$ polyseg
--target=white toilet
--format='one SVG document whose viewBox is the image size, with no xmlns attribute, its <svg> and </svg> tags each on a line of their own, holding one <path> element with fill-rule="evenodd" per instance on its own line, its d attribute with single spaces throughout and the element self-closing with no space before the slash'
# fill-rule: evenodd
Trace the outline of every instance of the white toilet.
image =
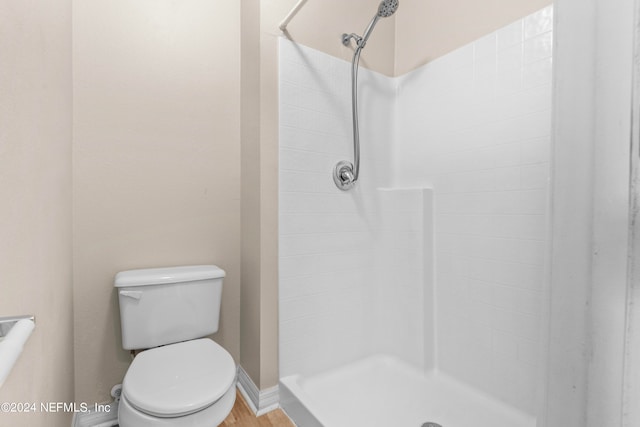
<svg viewBox="0 0 640 427">
<path fill-rule="evenodd" d="M 125 349 L 147 349 L 135 357 L 124 378 L 118 416 L 119 427 L 217 427 L 230 413 L 235 401 L 236 366 L 230 354 L 207 336 L 218 331 L 222 285 L 225 271 L 212 265 L 123 271 L 118 273 L 114 283 L 118 290 L 122 331 L 122 342 Z"/>
</svg>

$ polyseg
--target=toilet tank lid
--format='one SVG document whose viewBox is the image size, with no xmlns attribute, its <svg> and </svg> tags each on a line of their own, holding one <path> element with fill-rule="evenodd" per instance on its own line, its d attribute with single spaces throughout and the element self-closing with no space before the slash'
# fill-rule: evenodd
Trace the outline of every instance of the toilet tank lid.
<svg viewBox="0 0 640 427">
<path fill-rule="evenodd" d="M 196 265 L 194 266 L 188 266 L 144 269 L 132 270 L 120 272 L 115 276 L 115 287 L 128 287 L 175 283 L 221 278 L 225 277 L 225 271 L 214 265 Z"/>
</svg>

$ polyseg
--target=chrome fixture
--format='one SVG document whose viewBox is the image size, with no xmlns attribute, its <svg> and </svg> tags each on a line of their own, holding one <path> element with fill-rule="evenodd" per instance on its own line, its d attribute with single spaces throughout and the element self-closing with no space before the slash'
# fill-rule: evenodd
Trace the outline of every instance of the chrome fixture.
<svg viewBox="0 0 640 427">
<path fill-rule="evenodd" d="M 354 39 L 356 45 L 352 62 L 352 113 L 353 129 L 354 151 L 354 163 L 346 161 L 341 161 L 335 166 L 333 177 L 337 187 L 341 190 L 346 191 L 353 187 L 358 179 L 359 175 L 360 152 L 358 114 L 357 97 L 357 80 L 360 56 L 362 50 L 365 46 L 375 26 L 379 19 L 389 17 L 395 13 L 399 5 L 398 0 L 383 0 L 380 4 L 376 14 L 365 30 L 364 35 L 360 36 L 354 33 L 342 35 L 342 41 L 343 45 L 348 46 Z"/>
<path fill-rule="evenodd" d="M 338 188 L 344 191 L 348 190 L 354 185 L 356 180 L 353 169 L 354 167 L 352 163 L 347 161 L 339 161 L 334 170 L 333 178 L 335 183 Z M 355 164 L 358 165 L 357 159 Z"/>
</svg>

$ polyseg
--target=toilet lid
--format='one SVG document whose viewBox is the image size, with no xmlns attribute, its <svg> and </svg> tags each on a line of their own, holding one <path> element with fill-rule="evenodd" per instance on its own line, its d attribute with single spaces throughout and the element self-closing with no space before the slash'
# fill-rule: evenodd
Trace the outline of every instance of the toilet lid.
<svg viewBox="0 0 640 427">
<path fill-rule="evenodd" d="M 203 409 L 217 401 L 234 384 L 236 371 L 235 363 L 228 352 L 212 340 L 206 338 L 173 344 L 148 350 L 140 353 L 133 361 L 125 376 L 123 383 L 123 393 L 129 402 L 137 409 L 150 415 L 160 417 L 173 417 L 186 415 Z"/>
</svg>

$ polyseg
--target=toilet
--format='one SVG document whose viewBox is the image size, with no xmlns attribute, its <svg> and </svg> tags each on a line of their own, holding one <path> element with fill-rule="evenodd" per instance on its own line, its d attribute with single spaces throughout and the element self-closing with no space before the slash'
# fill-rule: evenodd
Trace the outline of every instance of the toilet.
<svg viewBox="0 0 640 427">
<path fill-rule="evenodd" d="M 235 400 L 236 366 L 230 354 L 207 336 L 218 331 L 224 270 L 212 265 L 201 265 L 124 271 L 116 274 L 115 283 L 119 301 L 123 348 L 129 350 L 144 350 L 134 358 L 123 380 L 118 416 L 119 427 L 212 427 L 220 425 L 231 411 Z"/>
</svg>

